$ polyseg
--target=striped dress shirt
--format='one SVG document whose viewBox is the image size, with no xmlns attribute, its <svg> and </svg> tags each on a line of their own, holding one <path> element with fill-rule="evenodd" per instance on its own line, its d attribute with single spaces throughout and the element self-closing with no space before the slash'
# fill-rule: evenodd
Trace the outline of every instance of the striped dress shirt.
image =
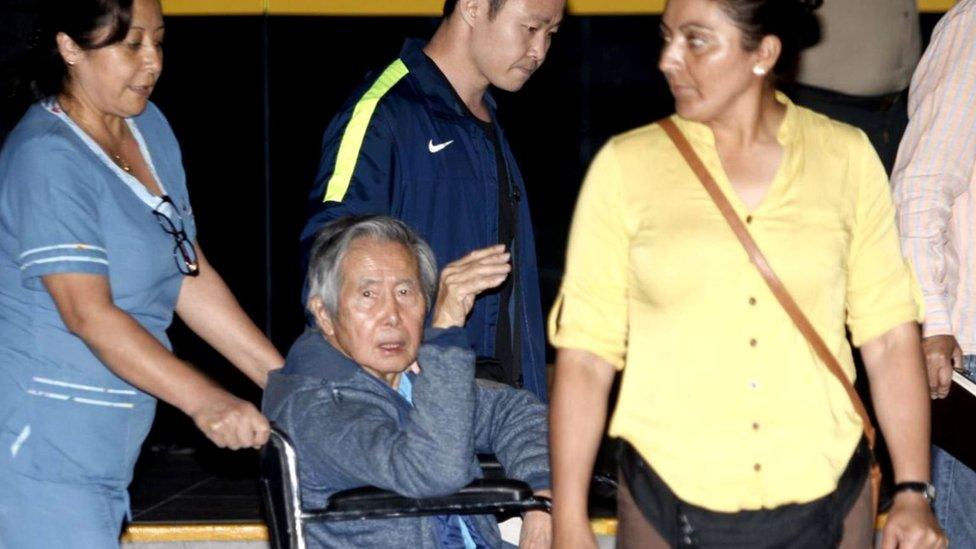
<svg viewBox="0 0 976 549">
<path fill-rule="evenodd" d="M 894 196 L 904 252 L 915 268 L 925 299 L 924 336 L 954 334 L 965 354 L 976 354 L 976 0 L 961 0 L 940 21 L 912 79 L 909 101 L 910 122 L 901 144 L 892 178 Z"/>
</svg>

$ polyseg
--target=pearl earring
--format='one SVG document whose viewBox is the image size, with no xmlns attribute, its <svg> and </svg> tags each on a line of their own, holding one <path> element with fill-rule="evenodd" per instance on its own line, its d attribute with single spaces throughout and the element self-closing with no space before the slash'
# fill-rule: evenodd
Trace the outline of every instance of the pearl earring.
<svg viewBox="0 0 976 549">
<path fill-rule="evenodd" d="M 759 77 L 765 76 L 767 72 L 767 69 L 758 64 L 754 66 L 752 70 L 753 74 Z"/>
</svg>

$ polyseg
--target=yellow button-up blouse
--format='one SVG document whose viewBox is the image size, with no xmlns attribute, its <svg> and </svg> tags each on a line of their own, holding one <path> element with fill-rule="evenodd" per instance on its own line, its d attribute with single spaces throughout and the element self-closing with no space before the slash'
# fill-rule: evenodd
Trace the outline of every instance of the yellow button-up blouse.
<svg viewBox="0 0 976 549">
<path fill-rule="evenodd" d="M 630 442 L 682 500 L 723 513 L 811 501 L 833 491 L 862 434 L 861 423 L 840 383 L 829 373 L 772 295 L 711 199 L 659 126 L 649 125 L 614 138 L 595 157 L 582 188 L 572 226 L 564 280 L 550 319 L 549 334 L 555 347 L 588 350 L 624 370 L 622 387 L 609 432 Z M 786 154 L 767 195 L 756 209 L 748 212 L 724 174 L 709 127 L 674 117 L 745 223 L 772 266 L 850 376 L 855 374 L 845 323 L 857 346 L 903 323 L 922 319 L 916 286 L 900 250 L 886 175 L 867 137 L 858 130 L 795 105 L 778 95 L 788 109 L 778 136 Z"/>
</svg>

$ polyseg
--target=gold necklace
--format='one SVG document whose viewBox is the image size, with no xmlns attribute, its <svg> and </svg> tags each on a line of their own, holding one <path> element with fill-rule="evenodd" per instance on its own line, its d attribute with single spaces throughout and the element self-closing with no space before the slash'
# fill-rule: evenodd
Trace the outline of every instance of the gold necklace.
<svg viewBox="0 0 976 549">
<path fill-rule="evenodd" d="M 112 158 L 117 165 L 124 171 L 127 173 L 131 173 L 131 166 L 118 154 L 113 153 Z"/>
<path fill-rule="evenodd" d="M 59 99 L 58 104 L 63 112 L 77 124 L 87 135 L 93 139 L 96 143 L 113 161 L 117 166 L 127 173 L 131 174 L 132 170 L 131 165 L 122 158 L 120 154 L 114 153 L 99 140 L 95 137 L 94 132 L 90 131 L 88 124 L 80 119 L 75 119 L 66 107 L 65 102 Z"/>
</svg>

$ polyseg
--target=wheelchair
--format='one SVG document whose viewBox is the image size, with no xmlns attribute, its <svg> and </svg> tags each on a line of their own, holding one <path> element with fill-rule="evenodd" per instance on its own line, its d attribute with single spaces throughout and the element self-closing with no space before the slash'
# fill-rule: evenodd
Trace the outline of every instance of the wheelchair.
<svg viewBox="0 0 976 549">
<path fill-rule="evenodd" d="M 453 495 L 443 497 L 411 498 L 373 487 L 357 488 L 336 493 L 330 497 L 325 508 L 309 509 L 302 504 L 298 473 L 298 457 L 288 436 L 273 424 L 269 440 L 261 452 L 260 466 L 261 470 L 260 488 L 266 512 L 271 549 L 305 549 L 304 529 L 307 524 L 315 522 L 357 520 L 454 514 L 463 515 L 487 514 L 510 515 L 536 510 L 551 512 L 551 499 L 534 495 L 527 484 L 520 481 L 504 478 L 497 463 L 483 462 L 487 478 L 477 479 Z"/>
</svg>

